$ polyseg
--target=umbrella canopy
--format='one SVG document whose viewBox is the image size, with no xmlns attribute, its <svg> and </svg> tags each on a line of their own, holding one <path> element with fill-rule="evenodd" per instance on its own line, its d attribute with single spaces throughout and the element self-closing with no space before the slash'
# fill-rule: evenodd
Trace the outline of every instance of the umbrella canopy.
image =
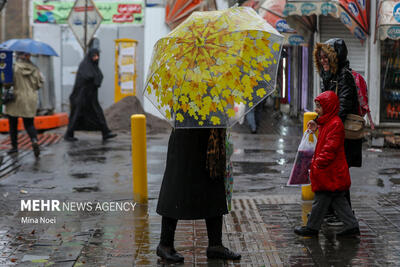
<svg viewBox="0 0 400 267">
<path fill-rule="evenodd" d="M 252 9 L 248 7 L 238 7 L 220 11 L 195 12 L 186 20 L 165 37 L 159 40 L 154 47 L 152 60 L 148 74 L 144 94 L 169 121 L 173 127 L 183 128 L 204 127 L 230 127 L 240 119 L 235 110 L 235 103 L 245 105 L 247 112 L 273 92 L 283 37 L 270 25 Z"/>
<path fill-rule="evenodd" d="M 30 39 L 11 39 L 1 44 L 0 45 L 0 49 L 3 50 L 7 50 L 19 52 L 23 52 L 33 54 L 43 55 L 54 56 L 58 56 L 58 55 L 52 47 L 45 43 L 38 41 L 37 41 Z"/>
</svg>

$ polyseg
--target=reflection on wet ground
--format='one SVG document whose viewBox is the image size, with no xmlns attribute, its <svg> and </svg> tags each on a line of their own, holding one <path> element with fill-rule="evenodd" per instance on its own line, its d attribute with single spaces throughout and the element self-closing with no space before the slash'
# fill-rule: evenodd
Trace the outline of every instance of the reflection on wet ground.
<svg viewBox="0 0 400 267">
<path fill-rule="evenodd" d="M 185 266 L 220 266 L 233 265 L 256 266 L 400 266 L 400 217 L 399 213 L 400 195 L 398 157 L 399 152 L 392 150 L 380 153 L 364 152 L 364 168 L 351 168 L 353 208 L 361 226 L 361 238 L 341 239 L 334 234 L 340 229 L 324 226 L 318 239 L 300 238 L 293 233 L 293 228 L 306 222 L 312 203 L 300 201 L 300 187 L 285 187 L 300 139 L 298 135 L 283 135 L 283 128 L 279 128 L 282 135 L 256 135 L 231 133 L 236 148 L 232 159 L 234 166 L 234 191 L 233 208 L 229 215 L 224 217 L 223 240 L 225 245 L 241 253 L 243 257 L 240 262 L 210 261 L 205 254 L 208 243 L 204 220 L 190 221 L 180 221 L 176 235 L 176 249 L 185 256 Z M 38 162 L 22 153 L 16 158 L 3 158 L 10 166 L 19 166 L 0 186 L 0 265 L 19 264 L 23 266 L 161 266 L 169 264 L 159 260 L 154 252 L 159 241 L 161 217 L 154 212 L 164 169 L 167 149 L 168 135 L 150 136 L 148 140 L 148 173 L 149 205 L 136 205 L 134 212 L 19 212 L 20 199 L 51 199 L 85 201 L 131 200 L 132 184 L 130 145 L 130 136 L 119 135 L 117 139 L 104 144 L 96 137 L 84 136 L 77 144 L 61 143 L 54 148 L 47 148 Z M 21 224 L 21 217 L 56 217 L 57 224 Z M 390 154 L 382 162 L 376 159 Z"/>
<path fill-rule="evenodd" d="M 260 162 L 262 163 L 256 162 L 233 162 L 234 170 L 234 175 L 242 174 L 246 174 L 250 175 L 257 174 L 280 173 L 280 171 L 270 167 L 276 166 L 279 164 L 276 162 Z"/>
</svg>

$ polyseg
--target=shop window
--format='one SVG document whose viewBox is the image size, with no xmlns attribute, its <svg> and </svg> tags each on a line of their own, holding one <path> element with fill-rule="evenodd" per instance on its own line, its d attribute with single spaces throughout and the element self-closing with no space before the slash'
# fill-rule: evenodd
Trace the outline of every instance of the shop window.
<svg viewBox="0 0 400 267">
<path fill-rule="evenodd" d="M 381 42 L 381 109 L 380 114 L 381 122 L 400 122 L 400 52 L 400 40 L 393 40 L 387 39 Z"/>
</svg>

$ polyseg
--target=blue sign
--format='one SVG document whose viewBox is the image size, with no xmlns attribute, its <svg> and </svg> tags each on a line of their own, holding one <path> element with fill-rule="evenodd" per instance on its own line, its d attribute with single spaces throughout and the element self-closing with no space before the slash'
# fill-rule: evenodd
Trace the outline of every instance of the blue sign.
<svg viewBox="0 0 400 267">
<path fill-rule="evenodd" d="M 351 19 L 347 13 L 346 12 L 342 12 L 340 15 L 340 18 L 343 24 L 350 26 L 352 25 L 352 23 Z"/>
<path fill-rule="evenodd" d="M 358 17 L 359 13 L 359 10 L 356 4 L 351 2 L 352 3 L 349 3 L 348 7 L 352 14 L 356 17 Z"/>
<path fill-rule="evenodd" d="M 283 12 L 284 16 L 286 16 L 291 15 L 289 14 L 296 11 L 296 6 L 292 4 L 288 3 L 289 4 L 286 4 Z"/>
<path fill-rule="evenodd" d="M 326 16 L 330 13 L 336 13 L 337 11 L 336 5 L 332 3 L 323 3 L 321 6 L 321 13 Z"/>
<path fill-rule="evenodd" d="M 357 28 L 356 26 L 354 30 L 354 34 L 358 39 L 362 40 L 366 40 L 366 36 L 362 29 L 361 28 L 357 26 Z"/>
<path fill-rule="evenodd" d="M 304 37 L 300 35 L 293 35 L 288 38 L 288 41 L 291 46 L 292 45 L 300 45 L 304 43 L 305 43 Z"/>
<path fill-rule="evenodd" d="M 391 26 L 387 31 L 387 35 L 392 39 L 400 39 L 400 26 Z"/>
<path fill-rule="evenodd" d="M 276 22 L 275 27 L 279 32 L 287 32 L 291 30 L 291 29 L 287 23 L 286 20 L 280 20 Z"/>
<path fill-rule="evenodd" d="M 13 83 L 13 73 L 12 68 L 13 62 L 12 51 L 4 51 L 0 50 L 0 83 L 6 84 L 7 83 Z"/>
<path fill-rule="evenodd" d="M 357 2 L 361 8 L 361 9 L 365 10 L 366 6 L 366 0 L 357 0 Z"/>
<path fill-rule="evenodd" d="M 400 23 L 400 2 L 398 3 L 394 6 L 393 12 L 393 16 L 396 20 L 396 21 Z"/>
<path fill-rule="evenodd" d="M 304 3 L 303 5 L 302 3 L 301 9 L 302 15 L 310 15 L 311 12 L 316 10 L 317 8 L 315 4 L 311 3 Z"/>
</svg>

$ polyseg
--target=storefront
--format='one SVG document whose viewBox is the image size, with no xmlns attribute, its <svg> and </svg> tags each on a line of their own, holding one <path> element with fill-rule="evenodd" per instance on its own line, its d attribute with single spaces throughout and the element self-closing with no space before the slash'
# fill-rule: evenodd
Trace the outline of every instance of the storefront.
<svg viewBox="0 0 400 267">
<path fill-rule="evenodd" d="M 380 54 L 381 59 L 380 76 L 381 74 L 380 83 L 380 123 L 400 123 L 400 1 L 383 1 L 381 0 L 378 5 L 377 34 L 376 38 L 380 40 L 380 45 L 381 49 Z"/>
<path fill-rule="evenodd" d="M 340 38 L 344 39 L 347 45 L 349 53 L 348 57 L 352 68 L 363 75 L 367 73 L 368 60 L 366 51 L 367 47 L 365 43 L 368 37 L 369 21 L 369 1 L 354 1 L 350 0 L 326 1 L 311 1 L 287 0 L 283 14 L 287 17 L 289 25 L 299 32 L 305 32 L 299 29 L 300 26 L 313 30 L 316 42 L 324 42 L 332 38 Z M 313 83 L 313 96 L 317 95 L 320 91 L 320 82 L 317 76 Z M 315 18 L 306 20 L 304 18 Z M 312 110 L 312 101 L 310 108 Z"/>
<path fill-rule="evenodd" d="M 285 106 L 289 107 L 290 115 L 297 116 L 303 111 L 307 111 L 313 108 L 312 98 L 313 100 L 312 88 L 313 74 L 311 53 L 313 48 L 312 31 L 304 27 L 297 31 L 290 27 L 283 14 L 284 8 L 286 4 L 286 0 L 266 0 L 259 6 L 257 5 L 258 1 L 250 0 L 243 3 L 257 10 L 260 15 L 270 24 L 285 36 L 284 48 L 281 56 L 281 60 L 277 78 L 275 98 L 279 98 L 279 102 Z"/>
</svg>

